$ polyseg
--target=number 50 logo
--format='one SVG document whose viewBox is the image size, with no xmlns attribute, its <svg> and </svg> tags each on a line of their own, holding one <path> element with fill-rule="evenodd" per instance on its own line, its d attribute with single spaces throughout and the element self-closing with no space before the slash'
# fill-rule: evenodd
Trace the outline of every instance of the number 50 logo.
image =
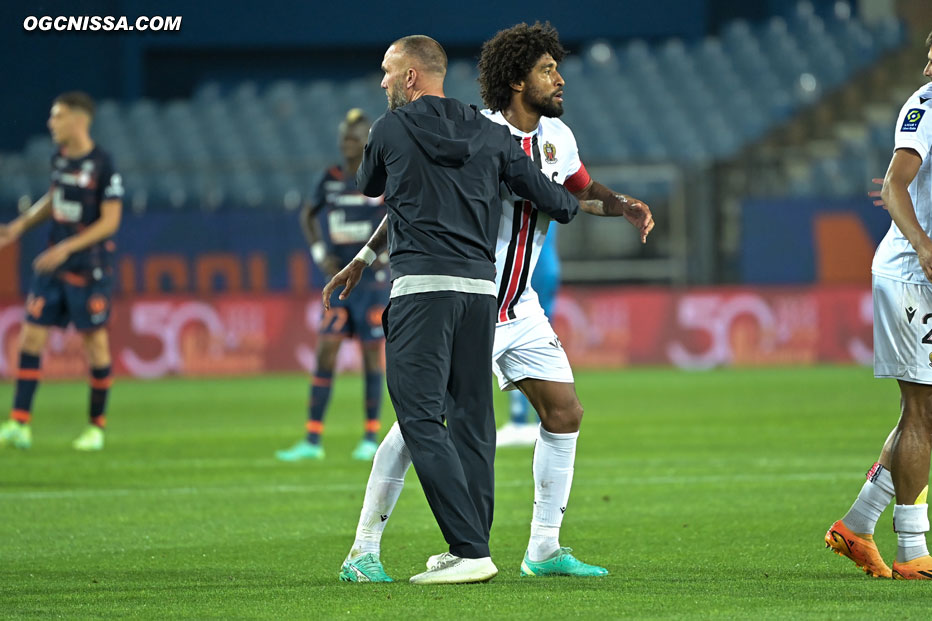
<svg viewBox="0 0 932 621">
<path fill-rule="evenodd" d="M 177 305 L 171 302 L 143 302 L 132 305 L 131 324 L 133 332 L 138 335 L 154 337 L 161 346 L 161 353 L 150 359 L 143 359 L 131 349 L 125 347 L 121 353 L 121 359 L 130 373 L 138 377 L 155 378 L 171 373 L 183 372 L 183 360 L 180 349 L 182 328 L 190 322 L 198 322 L 204 325 L 210 335 L 224 335 L 226 330 L 223 322 L 215 309 L 208 304 L 192 301 Z"/>
<path fill-rule="evenodd" d="M 749 316 L 756 320 L 761 329 L 762 338 L 761 349 L 772 351 L 775 347 L 774 330 L 776 319 L 770 305 L 761 297 L 751 294 L 742 294 L 730 298 L 720 295 L 688 295 L 680 299 L 677 305 L 677 318 L 678 332 L 683 329 L 704 333 L 708 346 L 699 351 L 691 351 L 679 341 L 674 341 L 668 345 L 667 353 L 671 361 L 677 366 L 685 368 L 702 369 L 731 364 L 733 356 L 731 341 L 731 331 L 734 321 L 740 316 Z"/>
</svg>

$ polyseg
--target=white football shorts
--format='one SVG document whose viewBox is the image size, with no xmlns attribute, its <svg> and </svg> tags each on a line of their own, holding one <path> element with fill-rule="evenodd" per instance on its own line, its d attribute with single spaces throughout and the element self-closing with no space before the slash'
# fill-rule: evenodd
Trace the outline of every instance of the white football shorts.
<svg viewBox="0 0 932 621">
<path fill-rule="evenodd" d="M 501 390 L 514 390 L 516 382 L 527 378 L 566 383 L 573 383 L 574 379 L 571 367 L 563 347 L 551 326 L 547 317 L 542 312 L 496 326 L 494 339 L 492 365 Z"/>
<path fill-rule="evenodd" d="M 872 275 L 874 374 L 876 378 L 894 378 L 916 383 L 932 384 L 932 284 L 926 285 L 903 282 L 878 275 Z"/>
</svg>

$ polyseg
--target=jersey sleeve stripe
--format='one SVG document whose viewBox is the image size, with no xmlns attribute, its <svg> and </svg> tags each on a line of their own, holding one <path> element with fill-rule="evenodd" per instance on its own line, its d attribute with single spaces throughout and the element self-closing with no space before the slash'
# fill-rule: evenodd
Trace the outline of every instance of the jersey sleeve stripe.
<svg viewBox="0 0 932 621">
<path fill-rule="evenodd" d="M 563 185 L 570 192 L 575 194 L 581 191 L 587 187 L 591 181 L 591 178 L 584 164 L 581 163 L 579 169 L 572 175 L 566 178 Z"/>
</svg>

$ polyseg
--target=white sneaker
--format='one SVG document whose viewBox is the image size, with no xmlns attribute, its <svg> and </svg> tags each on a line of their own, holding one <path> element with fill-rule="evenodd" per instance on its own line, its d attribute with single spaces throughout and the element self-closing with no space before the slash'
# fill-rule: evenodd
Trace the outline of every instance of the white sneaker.
<svg viewBox="0 0 932 621">
<path fill-rule="evenodd" d="M 497 431 L 497 436 L 496 443 L 497 447 L 528 446 L 533 446 L 537 440 L 539 436 L 538 424 L 519 424 L 510 421 Z"/>
<path fill-rule="evenodd" d="M 432 570 L 437 568 L 443 563 L 445 563 L 448 557 L 452 557 L 455 556 L 448 552 L 445 552 L 440 554 L 430 556 L 426 562 L 426 566 L 427 570 Z"/>
<path fill-rule="evenodd" d="M 470 559 L 458 557 L 449 553 L 443 555 L 437 555 L 437 560 L 432 568 L 427 571 L 410 578 L 410 582 L 416 584 L 456 584 L 486 582 L 495 577 L 499 572 L 489 556 L 477 559 Z"/>
</svg>

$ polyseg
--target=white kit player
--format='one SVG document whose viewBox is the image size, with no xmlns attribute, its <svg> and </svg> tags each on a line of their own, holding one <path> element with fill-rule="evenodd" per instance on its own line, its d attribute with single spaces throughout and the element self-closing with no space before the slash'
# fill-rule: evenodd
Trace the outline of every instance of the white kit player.
<svg viewBox="0 0 932 621">
<path fill-rule="evenodd" d="M 894 153 L 883 182 L 882 202 L 894 221 L 877 249 L 873 261 L 874 377 L 897 379 L 901 394 L 901 414 L 898 424 L 889 435 L 858 496 L 848 513 L 831 526 L 825 537 L 827 546 L 847 557 L 871 576 L 926 580 L 932 579 L 932 558 L 928 552 L 925 533 L 929 530 L 927 497 L 932 439 L 932 239 L 932 84 L 927 84 L 914 93 L 902 108 L 897 121 Z M 893 519 L 899 545 L 892 569 L 884 562 L 872 537 L 878 518 L 895 496 Z M 924 75 L 932 80 L 932 33 L 924 43 L 928 54 Z"/>
<path fill-rule="evenodd" d="M 498 303 L 492 366 L 502 390 L 521 389 L 542 419 L 533 460 L 535 497 L 529 544 L 520 571 L 523 576 L 604 576 L 608 570 L 578 561 L 558 538 L 572 483 L 577 439 L 583 411 L 577 397 L 570 363 L 530 284 L 533 272 L 551 220 L 527 201 L 508 199 L 504 205 L 496 252 Z M 625 216 L 640 232 L 643 243 L 654 225 L 648 205 L 593 182 L 581 161 L 572 131 L 558 118 L 562 113 L 563 80 L 556 67 L 565 54 L 555 30 L 548 24 L 531 25 L 522 24 L 500 32 L 484 45 L 479 63 L 481 94 L 490 109 L 483 112 L 490 120 L 505 126 L 549 179 L 562 184 L 579 198 L 583 210 L 599 216 Z M 390 581 L 379 559 L 381 534 L 399 496 L 411 460 L 396 422 L 376 452 L 353 547 L 341 569 L 340 580 L 359 582 Z M 427 568 L 442 564 L 445 554 L 431 557 Z"/>
</svg>

